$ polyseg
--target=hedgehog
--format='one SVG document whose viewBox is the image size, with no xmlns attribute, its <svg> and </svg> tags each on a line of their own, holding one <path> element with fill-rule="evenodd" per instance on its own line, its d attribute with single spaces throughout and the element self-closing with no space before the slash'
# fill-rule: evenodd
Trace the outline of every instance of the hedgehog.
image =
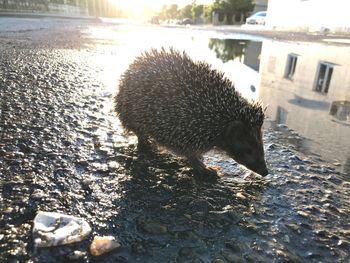
<svg viewBox="0 0 350 263">
<path fill-rule="evenodd" d="M 162 48 L 154 49 L 141 53 L 121 76 L 119 84 L 119 91 L 114 99 L 116 112 L 123 126 L 127 131 L 131 131 L 137 136 L 139 149 L 149 146 L 151 141 L 177 155 L 185 157 L 196 173 L 203 176 L 216 176 L 217 172 L 212 168 L 206 167 L 202 161 L 202 155 L 215 147 L 225 152 L 238 163 L 263 176 L 268 175 L 264 154 L 262 135 L 262 126 L 264 119 L 264 110 L 261 103 L 251 102 L 244 98 L 235 89 L 233 84 L 223 73 L 211 68 L 209 64 L 203 61 L 193 61 L 186 52 L 177 51 L 173 48 L 168 49 Z"/>
</svg>

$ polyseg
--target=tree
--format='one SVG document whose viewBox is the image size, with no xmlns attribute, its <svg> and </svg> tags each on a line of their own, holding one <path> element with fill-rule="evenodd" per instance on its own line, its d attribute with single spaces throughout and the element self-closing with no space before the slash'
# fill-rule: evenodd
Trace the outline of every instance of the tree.
<svg viewBox="0 0 350 263">
<path fill-rule="evenodd" d="M 178 5 L 176 4 L 171 4 L 167 9 L 167 14 L 168 18 L 172 18 L 174 19 L 178 17 Z"/>
<path fill-rule="evenodd" d="M 4 9 L 8 8 L 8 0 L 3 0 L 2 5 Z"/>
<path fill-rule="evenodd" d="M 158 14 L 159 18 L 165 20 L 163 19 L 167 19 L 167 15 L 166 12 L 167 6 L 165 5 L 163 5 L 160 10 Z"/>
<path fill-rule="evenodd" d="M 167 6 L 168 5 L 163 5 L 159 13 L 159 17 L 162 19 L 174 19 L 178 18 L 179 14 L 178 6 L 175 4 L 174 4 Z"/>
<path fill-rule="evenodd" d="M 231 23 L 234 16 L 239 17 L 243 16 L 246 17 L 249 12 L 253 11 L 255 5 L 253 0 L 215 0 L 211 7 L 211 11 L 215 11 L 220 14 L 225 14 L 227 17 L 228 22 Z"/>
<path fill-rule="evenodd" d="M 246 47 L 249 41 L 245 40 L 225 39 L 224 40 L 220 39 L 210 39 L 208 46 L 209 48 L 215 52 L 217 58 L 221 59 L 224 62 L 228 62 L 228 61 L 237 59 L 240 60 L 245 53 Z"/>
<path fill-rule="evenodd" d="M 180 12 L 180 17 L 183 18 L 192 18 L 192 5 L 187 5 L 181 9 Z"/>
<path fill-rule="evenodd" d="M 158 15 L 162 19 L 177 19 L 177 18 L 181 19 L 190 18 L 191 20 L 195 20 L 200 17 L 202 16 L 204 7 L 202 6 L 204 5 L 196 5 L 195 2 L 194 3 L 187 5 L 180 9 L 177 8 L 179 7 L 175 4 L 171 5 L 163 5 Z"/>
<path fill-rule="evenodd" d="M 193 3 L 192 8 L 192 16 L 194 20 L 198 20 L 203 15 L 204 11 L 204 5 L 198 5 L 195 3 Z"/>
<path fill-rule="evenodd" d="M 204 20 L 206 23 L 211 23 L 212 21 L 212 14 L 214 10 L 214 6 L 212 5 L 205 5 L 203 10 L 203 14 Z"/>
</svg>

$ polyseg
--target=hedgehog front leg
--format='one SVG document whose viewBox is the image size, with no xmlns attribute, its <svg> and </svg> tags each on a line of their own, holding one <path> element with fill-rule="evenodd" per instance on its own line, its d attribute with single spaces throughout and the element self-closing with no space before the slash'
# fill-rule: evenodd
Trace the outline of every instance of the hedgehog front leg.
<svg viewBox="0 0 350 263">
<path fill-rule="evenodd" d="M 138 134 L 136 134 L 136 135 L 138 139 L 137 150 L 143 152 L 148 151 L 152 149 L 151 144 L 148 139 L 148 138 L 142 135 Z"/>
<path fill-rule="evenodd" d="M 187 156 L 187 159 L 189 163 L 193 168 L 195 173 L 195 175 L 202 177 L 205 179 L 216 179 L 218 176 L 216 171 L 210 168 L 205 166 L 205 164 L 201 161 L 199 156 Z"/>
</svg>

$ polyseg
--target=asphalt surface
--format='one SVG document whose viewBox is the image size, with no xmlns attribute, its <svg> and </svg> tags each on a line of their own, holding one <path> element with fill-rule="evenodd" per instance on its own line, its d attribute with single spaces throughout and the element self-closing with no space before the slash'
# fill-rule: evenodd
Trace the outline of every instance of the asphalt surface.
<svg viewBox="0 0 350 263">
<path fill-rule="evenodd" d="M 205 157 L 207 164 L 221 167 L 224 172 L 217 182 L 209 182 L 193 177 L 193 171 L 181 159 L 159 149 L 149 152 L 137 152 L 135 136 L 124 133 L 111 106 L 113 93 L 106 89 L 108 79 L 116 80 L 119 73 L 105 61 L 112 56 L 116 65 L 121 54 L 111 52 L 110 48 L 122 48 L 106 36 L 91 36 L 89 32 L 110 27 L 90 22 L 52 19 L 40 20 L 13 19 L 13 24 L 0 32 L 0 258 L 1 262 L 52 262 L 73 261 L 71 254 L 75 251 L 82 252 L 76 261 L 85 262 L 344 262 L 350 262 L 350 184 L 346 176 L 336 171 L 334 167 L 316 156 L 304 155 L 286 142 L 285 138 L 304 139 L 283 126 L 265 130 L 264 137 L 266 156 L 271 173 L 266 179 L 253 174 L 214 150 Z M 94 230 L 87 240 L 71 245 L 38 249 L 33 247 L 32 228 L 33 220 L 38 210 L 65 213 L 85 218 Z M 88 247 L 94 235 L 112 235 L 120 240 L 123 247 L 103 257 L 94 257 L 89 254 Z M 117 27 L 124 45 L 128 45 L 128 36 L 123 29 Z"/>
</svg>

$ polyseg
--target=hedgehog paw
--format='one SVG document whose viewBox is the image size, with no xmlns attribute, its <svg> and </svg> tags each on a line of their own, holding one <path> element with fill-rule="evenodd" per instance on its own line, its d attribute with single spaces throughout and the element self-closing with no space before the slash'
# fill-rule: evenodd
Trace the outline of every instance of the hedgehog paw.
<svg viewBox="0 0 350 263">
<path fill-rule="evenodd" d="M 148 140 L 144 139 L 138 139 L 137 150 L 141 152 L 148 152 L 152 150 L 152 148 L 151 144 Z"/>
<path fill-rule="evenodd" d="M 218 175 L 216 170 L 209 168 L 203 168 L 199 170 L 196 170 L 194 174 L 203 180 L 208 181 L 214 181 L 218 179 Z"/>
<path fill-rule="evenodd" d="M 196 157 L 187 158 L 194 169 L 194 172 L 195 176 L 204 180 L 211 180 L 209 181 L 216 180 L 218 177 L 218 175 L 216 170 L 209 167 L 206 167 L 200 159 Z"/>
</svg>

